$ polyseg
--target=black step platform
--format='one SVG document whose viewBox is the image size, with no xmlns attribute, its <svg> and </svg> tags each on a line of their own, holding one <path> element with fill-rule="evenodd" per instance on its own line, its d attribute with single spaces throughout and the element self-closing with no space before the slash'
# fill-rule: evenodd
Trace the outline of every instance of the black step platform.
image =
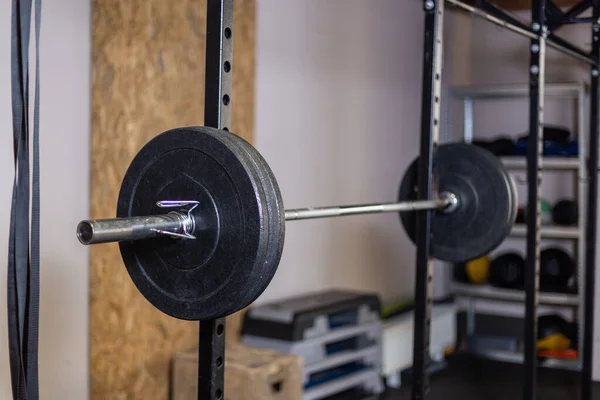
<svg viewBox="0 0 600 400">
<path fill-rule="evenodd" d="M 333 290 L 325 292 L 309 294 L 303 296 L 291 298 L 283 301 L 260 305 L 249 310 L 245 315 L 241 335 L 247 335 L 293 342 L 300 341 L 323 335 L 335 329 L 363 324 L 379 320 L 381 308 L 380 300 L 376 294 L 341 290 Z"/>
</svg>

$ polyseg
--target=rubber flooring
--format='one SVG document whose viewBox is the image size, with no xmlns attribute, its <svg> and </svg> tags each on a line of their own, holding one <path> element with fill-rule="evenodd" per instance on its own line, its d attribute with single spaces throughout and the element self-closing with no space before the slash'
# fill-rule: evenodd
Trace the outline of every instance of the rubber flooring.
<svg viewBox="0 0 600 400">
<path fill-rule="evenodd" d="M 455 355 L 448 359 L 448 367 L 444 370 L 431 377 L 430 391 L 425 400 L 518 400 L 523 399 L 523 369 L 521 365 L 504 363 L 482 359 L 467 355 Z M 580 377 L 579 373 L 543 368 L 538 368 L 537 400 L 576 400 L 580 398 Z M 398 390 L 389 390 L 381 396 L 379 400 L 410 400 L 411 396 L 409 384 Z M 593 399 L 600 400 L 600 384 L 594 384 Z"/>
</svg>

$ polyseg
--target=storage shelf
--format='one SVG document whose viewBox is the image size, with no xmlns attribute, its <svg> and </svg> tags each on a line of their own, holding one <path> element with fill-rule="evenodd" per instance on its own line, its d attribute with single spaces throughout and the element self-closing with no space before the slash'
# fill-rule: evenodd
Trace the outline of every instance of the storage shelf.
<svg viewBox="0 0 600 400">
<path fill-rule="evenodd" d="M 577 170 L 580 166 L 580 160 L 576 157 L 547 156 L 542 158 L 542 166 L 543 170 Z M 508 169 L 527 169 L 527 161 L 525 156 L 504 156 L 500 158 L 504 166 Z"/>
<path fill-rule="evenodd" d="M 580 232 L 579 228 L 575 226 L 573 227 L 550 225 L 542 225 L 540 231 L 541 237 L 544 238 L 569 239 L 578 239 L 580 236 Z M 527 232 L 527 228 L 525 224 L 515 224 L 511 230 L 510 235 L 516 237 L 525 237 Z"/>
<path fill-rule="evenodd" d="M 474 285 L 452 281 L 452 291 L 456 294 L 461 296 L 504 301 L 521 302 L 525 301 L 525 293 L 521 290 L 500 288 L 489 285 Z M 579 299 L 577 294 L 556 293 L 539 291 L 539 303 L 549 305 L 560 305 L 577 307 L 579 304 Z"/>
<path fill-rule="evenodd" d="M 542 156 L 540 161 L 543 174 L 540 179 L 554 178 L 550 172 L 560 172 L 573 182 L 573 193 L 567 196 L 576 199 L 580 211 L 576 226 L 542 225 L 537 235 L 544 239 L 555 239 L 571 241 L 574 248 L 573 258 L 577 260 L 577 272 L 576 276 L 577 294 L 552 293 L 536 291 L 540 304 L 571 308 L 580 324 L 577 342 L 578 348 L 583 349 L 583 333 L 585 324 L 583 289 L 586 253 L 585 248 L 585 204 L 587 185 L 587 168 L 585 155 L 587 151 L 586 136 L 586 97 L 589 93 L 589 85 L 580 81 L 576 82 L 549 83 L 545 84 L 544 98 L 555 99 L 566 106 L 573 107 L 574 136 L 578 138 L 579 155 L 575 156 Z M 451 95 L 462 103 L 463 113 L 463 137 L 467 142 L 476 139 L 480 126 L 475 124 L 476 114 L 481 111 L 478 107 L 483 103 L 492 101 L 491 107 L 504 106 L 514 99 L 518 99 L 525 104 L 530 95 L 529 83 L 493 84 L 459 86 L 452 88 Z M 461 284 L 450 280 L 450 286 L 456 295 L 465 299 L 481 298 L 501 302 L 524 303 L 525 291 L 498 288 L 491 286 L 476 286 Z M 524 155 L 499 156 L 505 168 L 513 174 L 523 175 L 527 170 L 527 161 Z M 521 354 L 493 351 L 486 355 L 490 358 L 511 362 L 522 363 L 524 358 Z M 547 360 L 544 365 L 551 367 L 580 370 L 578 360 Z M 527 236 L 527 228 L 525 224 L 515 224 L 510 233 L 511 242 L 517 239 L 524 240 Z M 469 307 L 467 311 L 469 319 L 474 317 L 475 307 Z M 527 108 L 523 107 L 522 111 L 527 113 Z"/>
<path fill-rule="evenodd" d="M 521 364 L 523 364 L 524 358 L 523 354 L 509 351 L 481 349 L 470 350 L 470 353 L 482 357 L 499 361 Z M 577 371 L 581 371 L 581 365 L 579 360 L 565 359 L 546 359 L 540 367 Z"/>
</svg>

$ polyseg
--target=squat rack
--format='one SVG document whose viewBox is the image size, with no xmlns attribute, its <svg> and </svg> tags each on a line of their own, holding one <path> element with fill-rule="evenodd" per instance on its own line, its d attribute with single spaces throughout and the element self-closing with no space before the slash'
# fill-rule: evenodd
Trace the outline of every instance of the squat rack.
<svg viewBox="0 0 600 400">
<path fill-rule="evenodd" d="M 527 182 L 538 182 L 528 186 L 528 204 L 536 204 L 536 213 L 527 214 L 527 257 L 525 277 L 524 377 L 523 400 L 536 400 L 537 356 L 536 346 L 537 334 L 537 313 L 539 290 L 540 227 L 541 222 L 540 203 L 540 191 L 542 164 L 543 123 L 545 76 L 545 55 L 547 46 L 590 66 L 590 106 L 589 137 L 590 149 L 588 165 L 589 176 L 587 205 L 586 250 L 584 281 L 584 323 L 581 373 L 581 400 L 592 400 L 592 357 L 595 284 L 598 148 L 598 81 L 600 58 L 600 0 L 582 0 L 564 12 L 551 0 L 531 0 L 531 25 L 528 26 L 496 6 L 489 0 L 476 0 L 468 4 L 459 0 L 423 0 L 423 7 L 425 14 L 422 109 L 419 187 L 430 188 L 421 194 L 426 200 L 431 194 L 431 160 L 438 139 L 441 74 L 444 7 L 444 2 L 530 39 L 529 90 L 529 131 L 527 161 Z M 424 399 L 428 389 L 428 375 L 427 368 L 429 351 L 432 268 L 429 252 L 431 212 L 421 211 L 417 224 L 417 260 L 416 267 L 413 381 L 412 396 L 413 400 Z M 592 49 L 588 52 L 556 35 L 555 31 L 565 24 L 591 23 Z M 579 17 L 584 12 L 592 9 L 592 17 Z"/>
<path fill-rule="evenodd" d="M 581 383 L 581 400 L 591 400 L 592 349 L 593 339 L 593 308 L 595 285 L 595 257 L 597 206 L 598 130 L 598 66 L 600 62 L 600 0 L 582 0 L 566 12 L 561 11 L 552 0 L 531 0 L 532 26 L 525 25 L 487 0 L 475 0 L 473 6 L 458 0 L 422 0 L 425 15 L 419 182 L 419 200 L 429 200 L 433 192 L 432 162 L 439 135 L 441 89 L 444 6 L 444 2 L 531 39 L 530 52 L 529 84 L 530 88 L 528 166 L 527 181 L 539 183 L 528 188 L 528 203 L 537 205 L 537 212 L 527 215 L 527 260 L 525 282 L 526 296 L 524 377 L 523 400 L 536 399 L 537 356 L 536 351 L 539 280 L 540 206 L 539 199 L 540 187 L 543 111 L 544 94 L 545 48 L 549 46 L 590 66 L 591 84 L 590 99 L 588 215 L 586 234 L 585 301 Z M 205 126 L 228 130 L 230 117 L 233 23 L 233 0 L 207 0 L 205 100 Z M 412 399 L 424 399 L 428 389 L 429 346 L 433 272 L 430 250 L 432 211 L 420 211 L 417 217 L 414 346 Z M 198 399 L 220 400 L 224 398 L 225 318 L 202 321 L 199 349 Z M 592 51 L 589 53 L 555 35 L 555 31 L 564 24 L 592 23 Z M 592 18 L 583 18 L 578 16 L 591 8 Z"/>
</svg>

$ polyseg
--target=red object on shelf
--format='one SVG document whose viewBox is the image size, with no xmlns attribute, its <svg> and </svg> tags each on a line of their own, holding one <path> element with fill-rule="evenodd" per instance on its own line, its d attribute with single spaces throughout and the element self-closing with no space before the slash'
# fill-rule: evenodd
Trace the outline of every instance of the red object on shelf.
<svg viewBox="0 0 600 400">
<path fill-rule="evenodd" d="M 571 350 L 553 350 L 555 351 L 548 350 L 540 351 L 538 352 L 538 356 L 550 358 L 571 359 L 576 359 L 578 358 L 578 354 L 577 350 L 573 350 L 569 349 Z"/>
</svg>

